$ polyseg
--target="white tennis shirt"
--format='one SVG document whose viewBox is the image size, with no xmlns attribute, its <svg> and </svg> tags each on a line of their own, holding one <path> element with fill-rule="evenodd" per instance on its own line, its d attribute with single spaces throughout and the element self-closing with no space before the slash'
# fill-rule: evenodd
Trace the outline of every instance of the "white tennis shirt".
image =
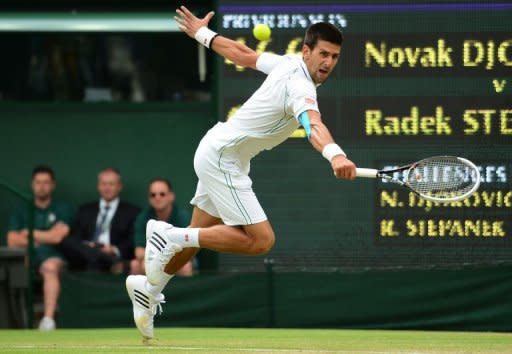
<svg viewBox="0 0 512 354">
<path fill-rule="evenodd" d="M 236 112 L 227 122 L 220 122 L 210 130 L 207 136 L 210 143 L 222 153 L 224 151 L 234 153 L 241 161 L 246 162 L 263 150 L 269 150 L 286 140 L 299 126 L 297 118 L 305 111 L 312 110 L 319 112 L 317 101 L 316 87 L 310 76 L 305 63 L 301 57 L 291 55 L 281 56 L 263 52 L 258 59 L 256 66 L 258 70 L 268 75 L 266 79 L 260 87 Z"/>
</svg>

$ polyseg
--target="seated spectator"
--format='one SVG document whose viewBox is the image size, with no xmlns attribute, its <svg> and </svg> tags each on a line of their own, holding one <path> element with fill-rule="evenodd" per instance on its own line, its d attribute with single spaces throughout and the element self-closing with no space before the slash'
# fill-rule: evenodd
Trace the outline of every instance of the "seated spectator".
<svg viewBox="0 0 512 354">
<path fill-rule="evenodd" d="M 90 202 L 81 206 L 78 211 L 72 231 L 73 240 L 81 243 L 87 247 L 88 267 L 103 271 L 110 271 L 114 273 L 120 273 L 128 269 L 128 265 L 134 254 L 134 234 L 133 228 L 135 219 L 140 209 L 136 206 L 120 200 L 119 195 L 123 187 L 120 172 L 113 168 L 106 168 L 99 173 L 97 186 L 100 197 L 99 201 Z"/>
<path fill-rule="evenodd" d="M 135 221 L 135 257 L 130 264 L 130 274 L 145 274 L 144 262 L 146 239 L 146 224 L 151 219 L 162 220 L 179 227 L 187 227 L 190 222 L 190 214 L 184 209 L 179 208 L 174 204 L 175 198 L 175 194 L 169 181 L 164 178 L 155 178 L 149 183 L 148 197 L 150 206 L 147 207 L 140 212 Z M 181 268 L 176 274 L 180 276 L 193 276 L 193 263 L 190 261 Z"/>
<path fill-rule="evenodd" d="M 44 308 L 44 315 L 39 324 L 39 330 L 52 330 L 56 329 L 55 315 L 61 288 L 60 281 L 60 274 L 65 264 L 64 258 L 54 246 L 68 236 L 70 219 L 72 214 L 70 208 L 66 205 L 53 200 L 52 195 L 56 185 L 55 175 L 52 169 L 47 166 L 37 166 L 32 173 L 32 188 L 35 208 L 34 215 L 33 235 L 34 239 L 34 262 L 42 278 L 42 284 Z M 13 213 L 10 218 L 7 236 L 7 243 L 9 247 L 28 247 L 28 207 L 23 207 Z"/>
</svg>

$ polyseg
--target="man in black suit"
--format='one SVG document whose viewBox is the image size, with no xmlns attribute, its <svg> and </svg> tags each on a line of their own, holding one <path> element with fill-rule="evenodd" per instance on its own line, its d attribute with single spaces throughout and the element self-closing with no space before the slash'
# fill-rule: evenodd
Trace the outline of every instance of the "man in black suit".
<svg viewBox="0 0 512 354">
<path fill-rule="evenodd" d="M 86 253 L 88 258 L 88 267 L 100 270 L 109 270 L 115 272 L 123 271 L 122 265 L 127 265 L 134 256 L 134 221 L 140 210 L 137 206 L 120 200 L 119 195 L 123 187 L 120 172 L 113 168 L 106 168 L 98 173 L 98 190 L 101 200 L 83 204 L 77 212 L 75 223 L 72 229 L 72 236 L 75 242 L 81 242 L 89 248 Z"/>
</svg>

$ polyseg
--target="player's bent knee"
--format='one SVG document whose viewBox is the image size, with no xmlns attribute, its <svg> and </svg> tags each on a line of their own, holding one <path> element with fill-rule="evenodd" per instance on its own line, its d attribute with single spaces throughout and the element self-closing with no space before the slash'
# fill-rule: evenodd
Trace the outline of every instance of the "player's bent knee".
<svg viewBox="0 0 512 354">
<path fill-rule="evenodd" d="M 258 238 L 258 240 L 254 243 L 252 251 L 253 251 L 253 255 L 263 255 L 269 252 L 272 248 L 275 242 L 275 237 L 273 233 L 269 234 L 266 234 L 262 237 Z"/>
<path fill-rule="evenodd" d="M 272 248 L 275 242 L 275 235 L 273 230 L 269 222 L 266 221 L 258 224 L 248 225 L 244 227 L 245 231 L 249 237 L 248 240 L 248 248 L 246 251 L 247 254 L 254 255 L 262 255 L 268 253 Z"/>
</svg>

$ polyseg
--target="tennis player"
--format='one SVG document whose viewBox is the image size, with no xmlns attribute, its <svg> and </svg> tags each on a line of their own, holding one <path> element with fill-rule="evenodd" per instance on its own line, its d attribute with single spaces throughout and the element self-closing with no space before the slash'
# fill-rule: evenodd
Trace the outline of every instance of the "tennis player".
<svg viewBox="0 0 512 354">
<path fill-rule="evenodd" d="M 164 299 L 161 292 L 177 270 L 192 258 L 201 247 L 216 251 L 250 255 L 264 254 L 272 248 L 275 238 L 274 231 L 252 189 L 252 182 L 249 176 L 250 160 L 263 150 L 269 150 L 286 140 L 299 126 L 303 126 L 311 143 L 329 162 L 336 178 L 354 179 L 356 175 L 355 165 L 335 142 L 322 120 L 317 101 L 316 87 L 326 81 L 335 67 L 339 58 L 343 38 L 341 33 L 333 24 L 322 22 L 311 25 L 306 33 L 301 56 L 283 56 L 267 53 L 257 53 L 246 46 L 218 34 L 206 27 L 215 13 L 210 12 L 202 19 L 196 17 L 182 5 L 177 11 L 176 21 L 183 32 L 203 45 L 238 65 L 258 70 L 266 74 L 267 78 L 261 86 L 227 122 L 220 122 L 207 132 L 197 148 L 194 160 L 194 167 L 199 180 L 196 193 L 191 202 L 194 206 L 190 228 L 178 228 L 161 221 L 149 220 L 146 229 L 147 244 L 145 256 L 146 276 L 128 276 L 126 283 L 128 292 L 133 304 L 134 318 L 137 327 L 145 339 L 153 337 L 153 318 Z"/>
</svg>

